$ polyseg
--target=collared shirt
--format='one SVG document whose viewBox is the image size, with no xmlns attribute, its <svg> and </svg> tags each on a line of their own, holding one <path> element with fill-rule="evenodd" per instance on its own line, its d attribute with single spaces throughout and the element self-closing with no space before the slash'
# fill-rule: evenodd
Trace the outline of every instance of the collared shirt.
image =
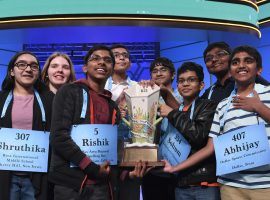
<svg viewBox="0 0 270 200">
<path fill-rule="evenodd" d="M 224 85 L 221 84 L 220 81 L 217 80 L 215 84 L 214 83 L 213 91 L 209 99 L 215 101 L 215 102 L 219 102 L 224 99 L 231 95 L 232 90 L 233 91 L 235 84 L 235 80 L 234 82 L 233 78 L 228 78 L 224 83 Z M 211 87 L 208 88 L 201 97 L 201 98 L 206 99 L 208 99 L 208 96 L 211 90 L 212 85 Z"/>
<path fill-rule="evenodd" d="M 116 83 L 111 77 L 107 80 L 105 87 L 105 89 L 109 90 L 112 94 L 112 99 L 113 101 L 117 101 L 118 97 L 119 98 L 123 91 L 125 89 L 136 83 L 136 81 L 132 81 L 128 76 L 126 80 L 120 83 Z"/>
<path fill-rule="evenodd" d="M 243 127 L 260 123 L 264 123 L 266 130 L 269 143 L 270 141 L 270 124 L 265 121 L 259 116 L 255 113 L 239 109 L 233 108 L 233 104 L 229 104 L 230 99 L 226 98 L 218 104 L 209 135 L 209 137 L 213 138 L 230 131 Z M 251 189 L 266 188 L 270 188 L 270 165 L 266 165 L 250 169 L 220 176 L 217 182 L 230 186 Z M 254 90 L 258 93 L 260 99 L 266 106 L 270 108 L 270 86 L 264 86 L 260 84 L 255 84 Z M 224 124 L 223 129 L 222 128 L 222 122 L 224 119 Z M 227 113 L 225 119 L 224 118 L 225 112 Z M 227 105 L 231 105 L 228 107 Z"/>
</svg>

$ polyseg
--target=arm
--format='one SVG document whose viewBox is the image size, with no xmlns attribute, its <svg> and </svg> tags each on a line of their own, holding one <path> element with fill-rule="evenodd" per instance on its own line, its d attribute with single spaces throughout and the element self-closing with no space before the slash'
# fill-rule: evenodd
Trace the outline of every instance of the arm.
<svg viewBox="0 0 270 200">
<path fill-rule="evenodd" d="M 164 170 L 166 172 L 172 173 L 182 171 L 180 170 L 184 170 L 197 164 L 211 156 L 214 152 L 214 150 L 213 139 L 210 137 L 208 137 L 207 144 L 198 151 L 189 157 L 188 158 L 188 159 L 182 162 L 175 166 L 171 166 L 166 160 Z M 215 136 L 219 135 L 220 129 L 219 122 L 220 116 L 219 109 L 219 105 L 214 116 L 214 119 L 211 127 L 210 134 L 214 136 Z"/>
<path fill-rule="evenodd" d="M 202 105 L 195 106 L 195 108 L 193 120 L 190 120 L 190 111 L 188 112 L 183 112 L 175 109 L 168 114 L 168 119 L 171 124 L 185 137 L 190 144 L 192 146 L 198 149 L 204 147 L 208 138 L 209 131 L 212 124 L 212 120 L 215 113 L 216 107 L 216 103 L 205 100 L 208 102 L 203 102 L 201 103 Z"/>
<path fill-rule="evenodd" d="M 179 108 L 180 104 L 175 98 L 170 90 L 163 86 L 161 86 L 160 89 L 160 94 L 167 105 L 174 109 L 175 109 Z"/>
<path fill-rule="evenodd" d="M 76 92 L 81 90 L 75 90 L 74 85 L 68 85 L 62 87 L 57 93 L 54 100 L 53 107 L 52 119 L 50 139 L 50 143 L 54 152 L 58 155 L 65 160 L 74 164 L 78 166 L 90 177 L 94 178 L 98 175 L 100 170 L 100 166 L 91 161 L 91 159 L 86 156 L 80 149 L 78 145 L 73 141 L 70 135 L 71 130 L 73 123 L 74 115 L 80 111 L 76 111 L 76 101 L 80 101 L 80 94 L 76 94 Z M 105 164 L 103 168 L 108 168 Z"/>
<path fill-rule="evenodd" d="M 171 166 L 166 160 L 164 170 L 166 172 L 172 173 L 181 171 L 191 167 L 206 159 L 214 153 L 214 149 L 213 140 L 212 138 L 208 138 L 208 141 L 205 147 L 204 147 L 197 152 L 191 156 L 186 160 L 179 164 L 175 166 Z"/>
</svg>

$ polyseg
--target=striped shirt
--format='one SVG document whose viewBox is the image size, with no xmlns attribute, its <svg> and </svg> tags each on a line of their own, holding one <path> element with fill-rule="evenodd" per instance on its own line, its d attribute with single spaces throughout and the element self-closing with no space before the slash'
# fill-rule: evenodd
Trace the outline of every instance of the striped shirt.
<svg viewBox="0 0 270 200">
<path fill-rule="evenodd" d="M 255 113 L 233 108 L 232 102 L 228 109 L 227 105 L 229 102 L 229 98 L 226 98 L 218 104 L 215 115 L 213 121 L 209 136 L 212 137 L 216 137 L 229 131 L 232 131 L 243 127 L 260 123 L 264 123 L 265 125 L 269 142 L 270 136 L 270 124 L 266 122 L 260 117 Z M 247 170 L 242 171 L 229 174 L 223 175 L 218 178 L 218 182 L 222 184 L 242 188 L 252 189 L 265 188 L 270 188 L 270 165 L 266 165 L 264 166 L 258 167 Z M 259 84 L 255 84 L 254 90 L 258 93 L 260 99 L 266 106 L 270 107 L 270 86 L 264 86 Z M 223 130 L 220 125 L 222 120 L 224 120 L 224 125 Z M 224 113 L 227 108 L 227 113 L 224 118 Z"/>
</svg>

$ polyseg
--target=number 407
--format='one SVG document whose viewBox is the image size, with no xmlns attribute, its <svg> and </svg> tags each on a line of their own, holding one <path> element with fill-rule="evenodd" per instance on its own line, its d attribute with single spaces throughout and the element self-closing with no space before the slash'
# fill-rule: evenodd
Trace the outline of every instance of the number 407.
<svg viewBox="0 0 270 200">
<path fill-rule="evenodd" d="M 245 138 L 245 132 L 243 132 L 235 134 L 232 138 L 233 141 L 237 141 Z"/>
</svg>

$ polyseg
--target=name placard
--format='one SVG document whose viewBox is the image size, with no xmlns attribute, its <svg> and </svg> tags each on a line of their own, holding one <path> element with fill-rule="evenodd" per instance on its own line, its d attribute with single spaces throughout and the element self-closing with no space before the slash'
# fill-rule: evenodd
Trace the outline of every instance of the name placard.
<svg viewBox="0 0 270 200">
<path fill-rule="evenodd" d="M 34 172 L 47 172 L 48 162 L 49 140 L 49 132 L 30 130 L 17 129 L 9 128 L 0 128 L 0 169 L 3 170 L 19 171 Z"/>
<path fill-rule="evenodd" d="M 168 125 L 167 132 L 159 147 L 159 155 L 160 159 L 166 159 L 170 164 L 174 166 L 178 164 L 187 159 L 191 149 L 190 145 L 178 130 L 176 129 L 169 123 Z"/>
<path fill-rule="evenodd" d="M 264 124 L 260 124 L 258 125 L 253 125 L 238 129 L 227 133 L 217 137 L 218 138 L 213 138 L 214 145 L 217 164 L 217 175 L 221 175 L 231 173 L 265 165 L 270 163 L 270 153 L 269 144 Z"/>
<path fill-rule="evenodd" d="M 117 165 L 117 127 L 109 124 L 83 124 L 81 125 L 75 125 L 72 127 L 71 136 L 74 141 L 87 156 L 91 158 L 92 161 L 98 164 L 102 164 L 105 161 L 110 161 L 110 165 Z"/>
</svg>

